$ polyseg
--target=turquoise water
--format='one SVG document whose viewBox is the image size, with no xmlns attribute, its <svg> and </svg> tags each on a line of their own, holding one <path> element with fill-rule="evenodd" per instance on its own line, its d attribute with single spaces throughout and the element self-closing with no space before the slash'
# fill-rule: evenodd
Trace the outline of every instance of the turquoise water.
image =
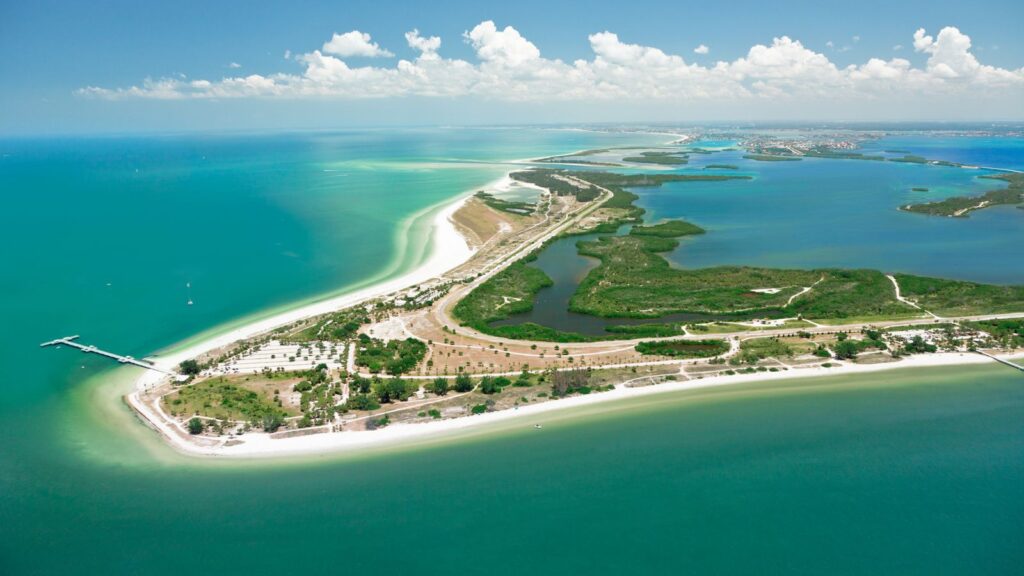
<svg viewBox="0 0 1024 576">
<path fill-rule="evenodd" d="M 647 209 L 649 219 L 685 218 L 709 230 L 707 235 L 688 239 L 668 258 L 680 266 L 695 268 L 724 264 L 743 264 L 798 268 L 819 267 L 869 268 L 1002 284 L 1024 284 L 1024 221 L 1021 210 L 1008 205 L 972 213 L 968 219 L 937 218 L 897 211 L 900 205 L 968 194 L 979 194 L 1006 184 L 977 177 L 991 172 L 945 167 L 885 162 L 804 158 L 798 162 L 759 162 L 742 159 L 742 152 L 723 152 L 700 157 L 703 163 L 735 164 L 755 180 L 706 183 L 670 183 L 656 189 L 642 190 L 639 205 Z M 873 142 L 877 149 L 908 149 L 934 159 L 981 161 L 987 152 L 1006 169 L 1024 165 L 1022 139 L 1002 138 L 997 148 L 991 140 L 959 139 L 953 147 L 943 147 L 944 139 L 931 143 L 921 136 Z M 928 188 L 929 192 L 913 192 L 914 187 Z"/>
<path fill-rule="evenodd" d="M 111 372 L 108 361 L 63 350 L 38 349 L 37 342 L 70 333 L 119 352 L 141 356 L 173 345 L 200 332 L 407 269 L 423 256 L 422 226 L 413 219 L 433 205 L 499 177 L 508 167 L 493 162 L 588 148 L 661 142 L 664 137 L 525 129 L 372 131 L 336 133 L 0 141 L 0 267 L 0 343 L 5 367 L 0 409 L 5 435 L 0 448 L 0 574 L 177 573 L 192 569 L 220 571 L 347 571 L 537 573 L 593 572 L 800 573 L 1011 573 L 1022 560 L 1024 405 L 1020 376 L 995 366 L 834 380 L 812 388 L 653 397 L 612 413 L 603 408 L 546 418 L 542 434 L 527 423 L 422 447 L 276 464 L 199 462 L 172 455 L 118 403 L 129 368 Z M 710 188 L 685 191 L 675 200 L 644 194 L 658 218 L 703 206 L 702 225 L 714 218 Z M 720 197 L 722 232 L 751 214 L 734 207 L 743 188 Z M 985 211 L 963 222 L 966 238 L 992 243 L 998 227 L 983 235 Z M 1010 249 L 1008 272 L 991 271 L 992 259 L 977 265 L 992 275 L 1020 273 Z M 781 247 L 735 257 L 783 258 Z M 773 166 L 757 165 L 758 182 L 771 182 Z"/>
</svg>

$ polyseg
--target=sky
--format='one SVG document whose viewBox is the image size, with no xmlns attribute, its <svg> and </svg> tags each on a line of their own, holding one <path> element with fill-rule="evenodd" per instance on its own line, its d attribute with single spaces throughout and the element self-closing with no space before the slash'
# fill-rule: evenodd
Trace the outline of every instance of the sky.
<svg viewBox="0 0 1024 576">
<path fill-rule="evenodd" d="M 1024 2 L 871 1 L 676 2 L 399 1 L 272 2 L 223 0 L 214 2 L 32 1 L 0 0 L 0 135 L 295 129 L 403 125 L 460 125 L 625 122 L 946 121 L 1024 120 L 1024 43 L 1019 32 L 1024 16 Z"/>
</svg>

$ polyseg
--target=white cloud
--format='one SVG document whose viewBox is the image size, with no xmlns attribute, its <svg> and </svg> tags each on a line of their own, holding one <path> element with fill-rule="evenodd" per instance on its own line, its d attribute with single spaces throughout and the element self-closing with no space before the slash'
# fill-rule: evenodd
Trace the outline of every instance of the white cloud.
<svg viewBox="0 0 1024 576">
<path fill-rule="evenodd" d="M 479 58 L 485 61 L 505 66 L 515 67 L 540 59 L 540 51 L 536 46 L 527 40 L 513 27 L 508 26 L 499 31 L 493 21 L 486 21 L 479 24 L 471 30 L 464 33 L 464 37 L 475 49 Z"/>
<path fill-rule="evenodd" d="M 834 48 L 834 45 L 833 41 L 830 40 L 825 43 L 826 47 L 831 48 L 829 49 Z"/>
<path fill-rule="evenodd" d="M 892 47 L 893 52 L 894 51 L 900 51 L 904 48 L 903 47 L 901 44 L 897 44 Z"/>
<path fill-rule="evenodd" d="M 852 35 L 852 40 L 854 43 L 858 43 L 861 39 L 862 38 L 858 35 L 854 35 L 853 37 Z"/>
<path fill-rule="evenodd" d="M 392 53 L 379 47 L 377 43 L 372 42 L 369 34 L 355 30 L 342 34 L 335 33 L 329 41 L 323 44 L 322 52 L 341 57 L 392 57 Z"/>
<path fill-rule="evenodd" d="M 239 63 L 235 62 L 232 62 L 227 65 L 229 67 L 227 68 L 236 69 L 241 68 L 241 66 Z"/>
<path fill-rule="evenodd" d="M 146 79 L 140 85 L 123 88 L 86 87 L 77 91 L 80 95 L 112 99 L 131 98 L 173 99 L 278 98 L 363 99 L 408 96 L 435 97 L 470 97 L 496 101 L 657 102 L 684 105 L 697 102 L 736 103 L 757 99 L 764 102 L 811 101 L 830 104 L 843 101 L 896 99 L 906 101 L 940 95 L 955 96 L 959 105 L 969 98 L 982 99 L 1001 94 L 1024 98 L 1024 69 L 1009 70 L 981 64 L 971 52 L 971 39 L 954 27 L 942 28 L 934 38 L 921 29 L 913 34 L 913 49 L 928 56 L 925 67 L 916 68 L 906 59 L 869 58 L 865 63 L 838 68 L 826 55 L 807 48 L 798 40 L 785 36 L 752 46 L 742 58 L 705 65 L 686 62 L 682 56 L 667 53 L 659 48 L 621 41 L 618 35 L 607 30 L 588 36 L 593 57 L 569 62 L 543 57 L 540 49 L 511 26 L 500 29 L 491 21 L 484 21 L 462 35 L 475 51 L 475 60 L 447 59 L 441 55 L 442 38 L 421 36 L 417 29 L 405 34 L 406 43 L 419 55 L 389 66 L 353 65 L 349 57 L 391 54 L 372 43 L 370 36 L 357 31 L 335 36 L 319 50 L 285 57 L 303 67 L 298 71 L 190 81 L 184 78 Z"/>
<path fill-rule="evenodd" d="M 710 48 L 703 44 L 701 44 L 693 50 L 694 53 L 702 55 L 708 54 L 710 52 Z"/>
<path fill-rule="evenodd" d="M 409 46 L 414 49 L 420 52 L 420 57 L 426 59 L 438 59 L 437 52 L 441 45 L 441 37 L 433 36 L 427 38 L 420 36 L 418 29 L 413 30 L 405 33 L 405 37 Z"/>
</svg>

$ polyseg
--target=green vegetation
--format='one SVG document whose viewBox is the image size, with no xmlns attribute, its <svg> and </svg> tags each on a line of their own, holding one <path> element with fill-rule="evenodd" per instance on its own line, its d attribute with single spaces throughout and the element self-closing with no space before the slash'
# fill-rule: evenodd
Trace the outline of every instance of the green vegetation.
<svg viewBox="0 0 1024 576">
<path fill-rule="evenodd" d="M 381 407 L 380 403 L 373 397 L 365 393 L 356 394 L 350 395 L 346 403 L 342 408 L 343 411 L 353 410 L 370 411 L 376 410 Z"/>
<path fill-rule="evenodd" d="M 935 313 L 945 315 L 972 315 L 1024 311 L 1024 286 L 1005 286 L 981 284 L 972 282 L 931 278 L 902 274 L 894 275 L 900 285 L 903 296 L 913 300 L 923 308 Z"/>
<path fill-rule="evenodd" d="M 637 156 L 625 157 L 622 161 L 637 163 L 642 163 L 666 165 L 683 165 L 689 163 L 686 155 L 680 152 L 670 152 L 646 151 Z"/>
<path fill-rule="evenodd" d="M 682 270 L 671 267 L 659 253 L 673 250 L 678 243 L 670 237 L 631 236 L 601 237 L 597 241 L 580 243 L 580 253 L 600 259 L 602 263 L 584 278 L 570 302 L 570 310 L 606 317 L 658 317 L 673 313 L 743 314 L 749 317 L 783 317 L 838 318 L 905 315 L 915 312 L 897 300 L 889 280 L 880 272 L 869 270 L 789 270 L 727 266 L 695 270 Z M 790 297 L 811 284 L 813 289 L 786 305 Z M 767 287 L 779 289 L 775 294 L 753 290 Z"/>
<path fill-rule="evenodd" d="M 911 341 L 903 345 L 898 354 L 908 354 L 931 353 L 937 352 L 938 348 L 936 345 L 928 343 L 919 335 L 912 337 Z"/>
<path fill-rule="evenodd" d="M 679 220 L 671 220 L 658 224 L 649 226 L 637 225 L 631 229 L 630 234 L 640 236 L 652 236 L 664 238 L 673 238 L 688 235 L 693 235 L 706 233 L 703 228 L 687 222 Z"/>
<path fill-rule="evenodd" d="M 966 323 L 968 327 L 988 333 L 1004 347 L 1011 348 L 1015 348 L 1024 347 L 1024 319 L 995 319 Z"/>
<path fill-rule="evenodd" d="M 741 352 L 739 358 L 744 362 L 752 364 L 764 359 L 771 357 L 777 358 L 784 357 L 792 357 L 795 353 L 793 347 L 775 337 L 769 338 L 760 338 L 745 340 L 741 343 Z"/>
<path fill-rule="evenodd" d="M 1024 174 L 1003 174 L 990 176 L 981 176 L 985 178 L 1004 180 L 1009 183 L 1008 187 L 998 190 L 994 190 L 980 196 L 963 196 L 950 198 L 940 201 L 918 204 L 905 205 L 901 209 L 906 211 L 934 215 L 954 217 L 967 217 L 971 211 L 998 205 L 1011 205 L 1024 203 Z"/>
<path fill-rule="evenodd" d="M 364 310 L 359 307 L 344 310 L 320 317 L 318 322 L 299 331 L 282 337 L 282 341 L 297 343 L 326 340 L 341 341 L 354 337 L 361 325 L 369 322 L 369 318 Z"/>
<path fill-rule="evenodd" d="M 835 159 L 848 159 L 861 160 L 884 161 L 886 157 L 871 155 L 866 155 L 862 153 L 838 151 L 826 148 L 815 148 L 804 152 L 804 156 L 813 157 Z"/>
<path fill-rule="evenodd" d="M 426 344 L 414 338 L 408 338 L 404 340 L 393 340 L 385 343 L 383 340 L 373 339 L 362 333 L 359 337 L 355 360 L 357 365 L 366 367 L 371 373 L 378 373 L 385 369 L 390 375 L 399 375 L 415 369 L 425 356 L 427 349 Z"/>
<path fill-rule="evenodd" d="M 462 393 L 471 391 L 473 389 L 473 385 L 472 380 L 468 374 L 464 373 L 461 373 L 456 376 L 455 381 L 455 385 L 454 387 L 456 392 Z"/>
<path fill-rule="evenodd" d="M 616 337 L 627 338 L 655 338 L 677 336 L 683 333 L 682 325 L 678 323 L 644 323 L 646 324 L 623 325 L 615 325 L 606 327 L 605 330 Z"/>
<path fill-rule="evenodd" d="M 704 167 L 706 169 L 717 169 L 734 170 L 738 170 L 739 168 L 738 166 L 730 164 L 709 164 Z"/>
<path fill-rule="evenodd" d="M 547 189 L 557 196 L 574 196 L 578 202 L 589 202 L 598 198 L 601 193 L 596 187 L 574 182 L 573 177 L 578 176 L 580 172 L 544 168 L 510 173 L 510 177 L 515 180 L 536 185 Z"/>
<path fill-rule="evenodd" d="M 483 394 L 492 395 L 498 393 L 504 388 L 512 384 L 511 380 L 506 377 L 501 376 L 497 377 L 484 376 L 479 382 L 480 390 Z"/>
<path fill-rule="evenodd" d="M 764 154 L 754 153 L 744 155 L 743 157 L 750 160 L 771 162 L 778 161 L 801 161 L 800 157 L 790 155 Z"/>
<path fill-rule="evenodd" d="M 526 265 L 536 259 L 536 254 L 532 254 L 513 263 L 476 288 L 454 307 L 453 314 L 465 325 L 481 331 L 487 331 L 489 323 L 506 318 L 517 313 L 527 312 L 532 309 L 534 296 L 541 288 L 553 285 L 552 281 L 542 270 Z"/>
<path fill-rule="evenodd" d="M 501 211 L 518 215 L 532 215 L 536 209 L 536 205 L 531 203 L 516 201 L 509 201 L 498 198 L 484 191 L 478 191 L 475 196 L 485 203 L 488 207 Z"/>
<path fill-rule="evenodd" d="M 197 435 L 203 432 L 205 425 L 201 419 L 197 417 L 192 417 L 188 422 L 187 426 L 188 430 L 191 435 Z"/>
<path fill-rule="evenodd" d="M 548 189 L 553 193 L 560 196 L 575 196 L 578 201 L 585 202 L 593 200 L 601 196 L 598 187 L 607 189 L 615 193 L 617 189 L 633 187 L 656 187 L 668 182 L 701 181 L 720 181 L 734 179 L 750 179 L 750 176 L 659 174 L 622 174 L 599 171 L 574 171 L 543 168 L 516 172 L 509 175 L 513 179 L 534 184 Z M 622 195 L 616 203 L 614 197 L 604 204 L 603 208 L 630 208 L 636 195 Z M 580 181 L 590 186 L 579 185 Z"/>
<path fill-rule="evenodd" d="M 777 295 L 757 294 L 747 297 L 750 288 L 765 286 L 791 286 L 797 284 L 808 285 L 816 280 L 810 272 L 802 278 L 771 278 L 764 275 L 754 278 L 744 278 L 751 269 L 733 268 L 717 268 L 691 271 L 672 268 L 658 253 L 670 251 L 678 245 L 676 239 L 651 236 L 601 237 L 597 241 L 579 243 L 579 253 L 600 259 L 602 263 L 585 277 L 570 301 L 570 310 L 606 317 L 657 317 L 676 312 L 723 312 L 752 307 L 762 308 L 770 304 L 781 305 L 785 300 Z"/>
<path fill-rule="evenodd" d="M 201 367 L 196 360 L 192 359 L 187 360 L 183 361 L 179 364 L 179 370 L 181 374 L 188 376 L 194 376 L 200 373 Z"/>
<path fill-rule="evenodd" d="M 906 163 L 910 163 L 925 164 L 929 161 L 925 158 L 920 156 L 909 154 L 907 154 L 902 157 L 894 158 L 889 158 L 888 161 L 895 162 Z"/>
<path fill-rule="evenodd" d="M 434 379 L 431 383 L 426 386 L 427 391 L 439 396 L 445 396 L 449 389 L 449 383 L 447 378 L 439 377 Z"/>
<path fill-rule="evenodd" d="M 265 417 L 271 417 L 271 421 L 283 421 L 283 417 L 287 415 L 286 411 L 268 398 L 225 377 L 217 377 L 183 387 L 164 398 L 165 405 L 172 414 L 192 414 L 222 420 L 248 422 L 255 426 L 262 425 Z"/>
<path fill-rule="evenodd" d="M 411 381 L 407 381 L 400 378 L 395 377 L 384 380 L 377 380 L 373 385 L 373 391 L 376 396 L 378 401 L 382 404 L 391 403 L 397 401 L 405 401 L 418 389 L 418 385 Z"/>
<path fill-rule="evenodd" d="M 643 341 L 638 343 L 635 348 L 640 354 L 677 357 L 682 358 L 702 358 L 718 356 L 729 350 L 729 345 L 723 340 L 710 339 L 708 340 L 677 340 Z"/>
</svg>

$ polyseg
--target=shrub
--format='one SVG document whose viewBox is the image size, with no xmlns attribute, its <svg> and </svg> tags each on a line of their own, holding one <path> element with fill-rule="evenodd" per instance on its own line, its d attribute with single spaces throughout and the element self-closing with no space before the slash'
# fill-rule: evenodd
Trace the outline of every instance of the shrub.
<svg viewBox="0 0 1024 576">
<path fill-rule="evenodd" d="M 443 377 L 438 377 L 433 380 L 428 386 L 428 390 L 433 393 L 439 396 L 443 396 L 447 394 L 449 387 L 448 380 Z"/>
<path fill-rule="evenodd" d="M 198 417 L 194 417 L 189 420 L 187 425 L 189 433 L 193 435 L 200 434 L 204 430 L 205 426 L 202 420 Z"/>
<path fill-rule="evenodd" d="M 468 392 L 472 390 L 473 386 L 472 381 L 469 375 L 465 373 L 461 373 L 455 377 L 455 385 L 454 387 L 457 392 Z"/>
</svg>

